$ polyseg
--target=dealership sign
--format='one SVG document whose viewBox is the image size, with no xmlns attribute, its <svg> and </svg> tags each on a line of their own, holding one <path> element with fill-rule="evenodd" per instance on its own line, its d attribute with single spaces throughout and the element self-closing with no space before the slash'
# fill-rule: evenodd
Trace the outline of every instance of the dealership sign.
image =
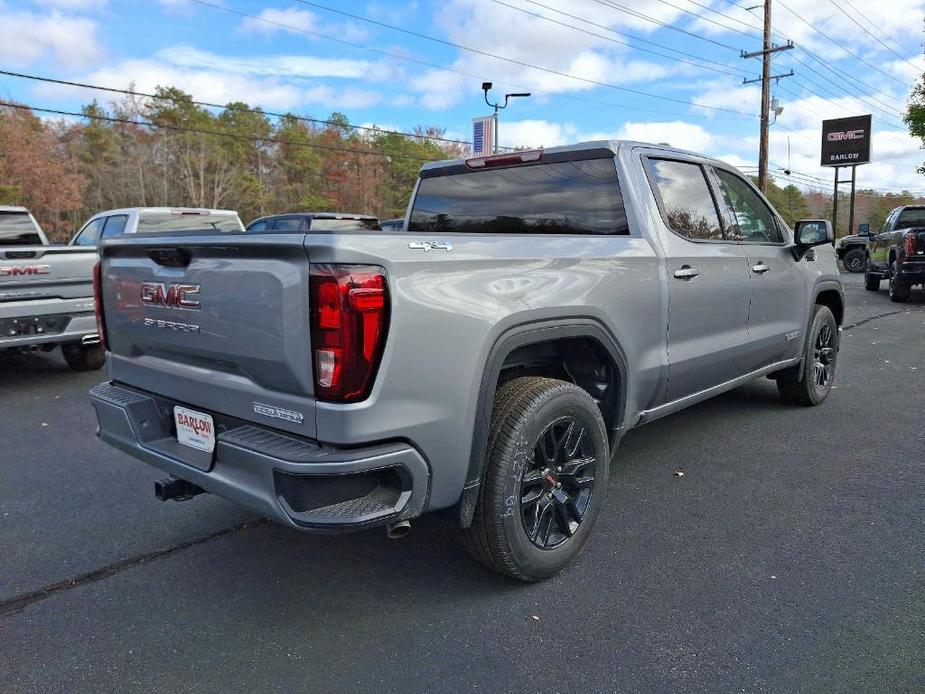
<svg viewBox="0 0 925 694">
<path fill-rule="evenodd" d="M 849 166 L 870 163 L 871 126 L 872 120 L 871 115 L 849 117 L 822 121 L 822 133 L 821 166 Z"/>
</svg>

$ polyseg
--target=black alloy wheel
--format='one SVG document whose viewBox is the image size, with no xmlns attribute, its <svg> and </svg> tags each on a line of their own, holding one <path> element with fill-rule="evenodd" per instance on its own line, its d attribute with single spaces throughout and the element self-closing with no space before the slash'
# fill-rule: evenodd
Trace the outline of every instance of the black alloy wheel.
<svg viewBox="0 0 925 694">
<path fill-rule="evenodd" d="M 833 378 L 837 353 L 835 342 L 835 332 L 830 324 L 823 324 L 816 337 L 814 347 L 814 361 L 813 365 L 814 383 L 817 389 L 822 392 L 826 390 Z"/>
<path fill-rule="evenodd" d="M 855 248 L 848 251 L 843 258 L 843 262 L 845 269 L 852 273 L 859 273 L 864 271 L 866 266 L 866 259 L 863 249 L 859 248 Z"/>
<path fill-rule="evenodd" d="M 525 468 L 521 478 L 521 491 L 520 510 L 524 529 L 531 542 L 542 549 L 556 548 L 570 539 L 578 530 L 589 506 L 593 492 L 597 462 L 591 441 L 583 424 L 573 417 L 565 416 L 549 425 L 534 446 L 533 459 Z"/>
</svg>

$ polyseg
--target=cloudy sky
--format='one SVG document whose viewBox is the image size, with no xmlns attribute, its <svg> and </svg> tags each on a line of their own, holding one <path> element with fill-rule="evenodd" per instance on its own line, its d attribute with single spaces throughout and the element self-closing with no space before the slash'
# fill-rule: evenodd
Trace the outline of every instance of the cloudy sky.
<svg viewBox="0 0 925 694">
<path fill-rule="evenodd" d="M 355 123 L 407 129 L 417 124 L 444 126 L 450 135 L 468 139 L 472 117 L 490 113 L 482 100 L 481 81 L 493 81 L 497 91 L 532 91 L 532 98 L 515 101 L 502 116 L 502 145 L 547 146 L 596 138 L 629 138 L 670 144 L 718 156 L 745 168 L 757 159 L 759 88 L 742 81 L 760 75 L 760 61 L 741 59 L 740 52 L 760 49 L 761 8 L 759 0 L 381 0 L 375 2 L 255 0 L 0 0 L 0 69 L 142 91 L 161 85 L 177 86 L 208 102 L 243 101 L 269 109 L 322 117 L 341 110 Z M 776 43 L 793 40 L 797 48 L 775 55 L 773 74 L 795 72 L 773 90 L 784 110 L 771 130 L 771 170 L 785 183 L 784 168 L 794 171 L 790 180 L 805 186 L 827 186 L 833 172 L 819 167 L 820 122 L 824 118 L 870 113 L 874 115 L 873 164 L 858 168 L 858 185 L 886 190 L 925 190 L 925 178 L 914 171 L 925 155 L 905 131 L 900 118 L 913 82 L 923 73 L 922 44 L 925 0 L 773 0 Z M 0 96 L 35 106 L 69 110 L 106 95 L 0 75 Z"/>
</svg>

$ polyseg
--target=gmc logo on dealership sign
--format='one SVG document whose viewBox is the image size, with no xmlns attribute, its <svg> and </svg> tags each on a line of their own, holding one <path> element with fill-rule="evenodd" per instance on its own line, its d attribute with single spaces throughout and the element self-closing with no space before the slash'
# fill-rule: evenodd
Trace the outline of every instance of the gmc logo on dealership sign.
<svg viewBox="0 0 925 694">
<path fill-rule="evenodd" d="M 50 265 L 33 265 L 31 266 L 16 266 L 0 267 L 0 276 L 24 276 L 45 275 L 50 273 Z"/>
<path fill-rule="evenodd" d="M 182 284 L 151 282 L 142 282 L 141 287 L 141 300 L 143 304 L 197 310 L 202 307 L 199 301 L 190 297 L 200 294 L 201 286 L 197 284 Z"/>
<path fill-rule="evenodd" d="M 827 133 L 827 140 L 830 142 L 835 142 L 847 140 L 856 140 L 863 139 L 865 135 L 865 131 L 862 129 L 858 129 L 842 132 L 831 132 Z"/>
</svg>

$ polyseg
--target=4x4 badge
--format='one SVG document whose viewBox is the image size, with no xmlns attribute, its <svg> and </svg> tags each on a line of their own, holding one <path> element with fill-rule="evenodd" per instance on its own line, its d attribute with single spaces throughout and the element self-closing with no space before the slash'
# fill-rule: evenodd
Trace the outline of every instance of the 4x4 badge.
<svg viewBox="0 0 925 694">
<path fill-rule="evenodd" d="M 449 252 L 453 250 L 453 246 L 451 242 L 435 241 L 413 241 L 409 243 L 409 249 L 423 250 L 426 252 L 432 250 L 444 250 Z"/>
</svg>

